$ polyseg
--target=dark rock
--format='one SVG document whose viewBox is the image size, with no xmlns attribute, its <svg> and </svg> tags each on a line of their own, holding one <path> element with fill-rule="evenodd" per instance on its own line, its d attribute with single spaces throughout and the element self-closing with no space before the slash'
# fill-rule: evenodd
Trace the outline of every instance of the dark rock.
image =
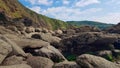
<svg viewBox="0 0 120 68">
<path fill-rule="evenodd" d="M 63 39 L 61 42 L 61 43 L 58 48 L 62 50 L 63 53 L 67 54 L 71 53 L 69 54 L 75 54 L 79 55 L 84 53 L 93 51 L 94 53 L 94 51 L 107 50 L 113 50 L 114 48 L 114 47 L 113 43 L 118 39 L 119 39 L 120 36 L 115 34 L 105 34 L 101 32 L 85 32 L 78 34 L 78 35 Z"/>
</svg>

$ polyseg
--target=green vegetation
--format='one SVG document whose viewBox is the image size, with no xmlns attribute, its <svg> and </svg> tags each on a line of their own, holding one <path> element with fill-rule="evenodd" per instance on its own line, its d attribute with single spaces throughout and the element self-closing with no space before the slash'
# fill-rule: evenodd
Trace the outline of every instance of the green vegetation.
<svg viewBox="0 0 120 68">
<path fill-rule="evenodd" d="M 76 56 L 74 55 L 69 55 L 65 58 L 69 61 L 75 61 L 76 60 Z"/>
<path fill-rule="evenodd" d="M 108 60 L 113 62 L 114 60 L 113 56 L 109 54 L 102 57 Z"/>
<path fill-rule="evenodd" d="M 79 26 L 86 25 L 93 26 L 97 27 L 101 29 L 104 29 L 113 25 L 114 24 L 107 24 L 99 22 L 93 21 L 69 21 L 66 23 L 68 23 L 77 27 L 81 27 Z"/>
<path fill-rule="evenodd" d="M 33 24 L 33 26 L 37 27 L 36 26 L 47 28 L 50 29 L 54 29 L 52 30 L 57 29 L 65 29 L 69 26 L 68 25 L 66 22 L 59 20 L 50 18 L 46 16 L 39 14 L 36 13 L 29 9 L 25 7 L 21 4 L 20 4 L 18 0 L 0 0 L 0 11 L 4 11 L 6 15 L 12 19 L 16 19 L 19 20 L 17 19 L 30 18 L 28 19 L 32 20 Z"/>
</svg>

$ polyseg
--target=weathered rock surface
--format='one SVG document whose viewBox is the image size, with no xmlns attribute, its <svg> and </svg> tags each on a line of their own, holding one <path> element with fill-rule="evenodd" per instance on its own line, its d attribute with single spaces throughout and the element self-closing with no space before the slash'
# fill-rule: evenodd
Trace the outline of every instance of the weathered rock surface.
<svg viewBox="0 0 120 68">
<path fill-rule="evenodd" d="M 0 34 L 16 34 L 16 33 L 10 30 L 5 28 L 4 26 L 0 26 Z"/>
<path fill-rule="evenodd" d="M 18 64 L 16 65 L 4 66 L 0 66 L 0 68 L 32 68 L 32 67 L 26 64 Z"/>
<path fill-rule="evenodd" d="M 35 32 L 42 32 L 42 29 L 40 28 L 35 28 Z"/>
<path fill-rule="evenodd" d="M 79 56 L 76 61 L 81 67 L 82 68 L 120 68 L 120 65 L 114 63 L 106 60 L 100 57 L 87 54 L 82 54 L 84 55 Z"/>
<path fill-rule="evenodd" d="M 41 56 L 46 57 L 54 61 L 55 62 L 65 61 L 66 60 L 64 56 L 60 53 L 58 49 L 57 49 L 52 46 L 45 46 L 47 47 L 43 47 L 39 49 L 36 49 L 35 52 L 38 56 Z"/>
<path fill-rule="evenodd" d="M 42 57 L 38 57 L 30 56 L 29 58 L 28 56 L 27 63 L 33 68 L 52 68 L 53 64 L 53 63 L 50 59 Z"/>
<path fill-rule="evenodd" d="M 77 62 L 61 62 L 56 64 L 52 67 L 55 68 L 82 68 L 75 63 Z"/>
<path fill-rule="evenodd" d="M 15 43 L 9 39 L 4 36 L 5 35 L 0 35 L 0 39 L 4 40 L 6 42 L 10 45 L 11 45 L 12 49 L 13 49 L 11 53 L 11 55 L 20 55 L 25 57 L 26 55 L 24 51 Z"/>
<path fill-rule="evenodd" d="M 59 29 L 54 32 L 57 34 L 63 34 L 63 31 Z"/>
<path fill-rule="evenodd" d="M 28 62 L 24 61 L 25 58 L 17 56 L 13 55 L 15 56 L 7 57 L 2 63 L 2 65 L 5 65 L 3 66 L 8 65 L 6 66 L 11 65 L 24 64 Z"/>
<path fill-rule="evenodd" d="M 50 45 L 49 43 L 41 40 L 35 39 L 28 39 L 24 38 L 22 39 L 13 39 L 14 42 L 19 46 L 23 48 L 27 47 L 32 48 L 38 48 Z"/>
<path fill-rule="evenodd" d="M 6 42 L 0 39 L 0 65 L 2 62 L 8 55 L 9 54 L 12 52 L 12 46 Z"/>
<path fill-rule="evenodd" d="M 49 33 L 44 34 L 46 33 L 40 33 L 40 35 L 41 39 L 50 43 L 55 43 L 53 42 L 59 43 L 61 39 L 57 37 L 53 36 Z"/>
<path fill-rule="evenodd" d="M 27 27 L 25 30 L 26 33 L 30 33 L 35 32 L 35 28 L 31 27 Z"/>
</svg>

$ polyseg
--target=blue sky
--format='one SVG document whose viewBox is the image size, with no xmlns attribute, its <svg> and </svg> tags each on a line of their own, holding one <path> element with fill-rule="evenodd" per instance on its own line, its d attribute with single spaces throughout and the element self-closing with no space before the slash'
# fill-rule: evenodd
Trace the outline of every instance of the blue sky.
<svg viewBox="0 0 120 68">
<path fill-rule="evenodd" d="M 79 21 L 84 20 L 97 21 L 105 23 L 111 23 L 118 24 L 116 23 L 120 22 L 120 0 L 19 0 L 22 4 L 34 11 L 40 14 L 46 15 L 47 16 L 53 18 L 59 19 L 65 21 Z"/>
</svg>

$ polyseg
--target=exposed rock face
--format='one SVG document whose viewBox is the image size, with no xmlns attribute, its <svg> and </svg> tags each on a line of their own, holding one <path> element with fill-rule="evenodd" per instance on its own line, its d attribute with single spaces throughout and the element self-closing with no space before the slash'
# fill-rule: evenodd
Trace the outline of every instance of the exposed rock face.
<svg viewBox="0 0 120 68">
<path fill-rule="evenodd" d="M 1 64 L 3 60 L 4 60 L 7 55 L 8 57 L 8 54 L 12 52 L 12 46 L 6 42 L 0 39 L 0 64 Z"/>
<path fill-rule="evenodd" d="M 0 66 L 0 68 L 32 68 L 32 67 L 26 64 L 18 64 L 16 65 L 4 66 Z"/>
<path fill-rule="evenodd" d="M 64 39 L 61 41 L 62 45 L 60 45 L 60 46 L 64 53 L 78 54 L 79 55 L 83 53 L 89 52 L 92 51 L 106 50 L 110 50 L 114 49 L 114 47 L 113 43 L 118 39 L 119 39 L 120 35 L 114 34 L 105 34 L 101 32 L 84 32 L 82 33 L 81 33 L 75 36 Z"/>
<path fill-rule="evenodd" d="M 61 62 L 56 64 L 52 67 L 55 68 L 82 68 L 75 63 L 77 62 Z"/>
<path fill-rule="evenodd" d="M 2 65 L 5 65 L 3 66 L 8 65 L 6 66 L 11 65 L 23 64 L 28 63 L 23 60 L 26 58 L 15 56 L 16 55 L 9 57 L 5 59 L 2 63 Z"/>
<path fill-rule="evenodd" d="M 45 57 L 49 58 L 55 62 L 58 62 L 66 60 L 64 56 L 60 53 L 58 49 L 57 49 L 52 46 L 45 46 L 47 47 L 43 47 L 39 49 L 36 49 L 35 51 L 36 55 Z"/>
<path fill-rule="evenodd" d="M 27 61 L 29 65 L 31 65 L 32 68 L 52 68 L 53 64 L 53 63 L 50 59 L 42 57 L 37 57 L 32 56 L 28 57 Z"/>
<path fill-rule="evenodd" d="M 87 54 L 82 54 L 84 55 L 79 56 L 76 61 L 81 67 L 82 68 L 120 68 L 120 65 L 113 63 L 104 59 L 100 57 L 95 56 Z"/>
</svg>

